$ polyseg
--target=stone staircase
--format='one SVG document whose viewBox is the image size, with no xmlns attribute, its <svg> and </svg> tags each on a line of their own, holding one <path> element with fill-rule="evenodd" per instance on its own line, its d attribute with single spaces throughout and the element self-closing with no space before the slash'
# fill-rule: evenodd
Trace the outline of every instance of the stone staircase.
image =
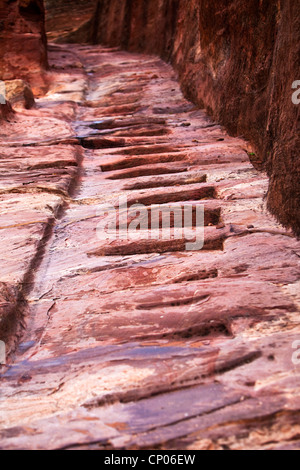
<svg viewBox="0 0 300 470">
<path fill-rule="evenodd" d="M 47 95 L 37 100 L 36 108 L 20 112 L 0 129 L 0 227 L 2 239 L 0 251 L 0 330 L 10 352 L 8 363 L 1 371 L 0 418 L 0 449 L 258 449 L 299 448 L 300 418 L 300 369 L 293 359 L 295 342 L 300 339 L 299 317 L 300 295 L 300 243 L 266 212 L 264 199 L 269 186 L 267 176 L 255 170 L 249 161 L 246 141 L 231 137 L 203 112 L 184 99 L 172 68 L 154 56 L 139 55 L 96 46 L 67 46 L 51 45 L 49 53 L 52 81 Z M 153 208 L 194 206 L 204 205 L 204 249 L 196 251 L 186 251 L 186 239 L 153 239 L 142 229 L 134 240 L 98 240 L 97 229 L 100 220 L 99 207 L 115 207 L 120 197 L 127 197 L 128 205 L 144 204 L 147 216 Z M 196 223 L 194 217 L 189 231 L 195 233 Z"/>
</svg>

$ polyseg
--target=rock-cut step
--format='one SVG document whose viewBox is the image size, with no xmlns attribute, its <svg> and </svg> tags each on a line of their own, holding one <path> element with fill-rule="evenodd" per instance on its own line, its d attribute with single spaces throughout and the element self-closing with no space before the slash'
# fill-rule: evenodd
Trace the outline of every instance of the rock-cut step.
<svg viewBox="0 0 300 470">
<path fill-rule="evenodd" d="M 150 190 L 149 194 L 145 193 L 137 192 L 137 194 L 132 194 L 128 200 L 128 206 L 135 204 L 142 204 L 146 206 L 171 203 L 176 202 L 192 201 L 197 201 L 205 199 L 216 199 L 216 190 L 214 186 L 210 184 L 192 184 L 186 190 L 180 187 L 176 188 L 162 188 L 154 192 Z"/>
</svg>

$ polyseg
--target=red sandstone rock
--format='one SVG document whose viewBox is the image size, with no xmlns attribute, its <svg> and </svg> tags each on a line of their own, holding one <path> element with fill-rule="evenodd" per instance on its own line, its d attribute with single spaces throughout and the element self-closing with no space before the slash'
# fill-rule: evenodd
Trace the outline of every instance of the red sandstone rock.
<svg viewBox="0 0 300 470">
<path fill-rule="evenodd" d="M 300 6 L 297 0 L 272 1 L 258 2 L 254 0 L 247 1 L 203 0 L 124 0 L 121 5 L 118 0 L 99 0 L 94 22 L 90 23 L 93 41 L 115 47 L 119 46 L 130 50 L 158 54 L 172 62 L 178 72 L 185 95 L 200 106 L 205 106 L 210 114 L 234 135 L 242 135 L 254 145 L 255 150 L 250 152 L 251 160 L 267 169 L 270 180 L 268 196 L 268 206 L 281 222 L 292 228 L 299 236 L 300 232 L 299 207 L 300 203 L 299 174 L 299 106 L 292 103 L 292 83 L 299 78 L 300 36 Z"/>
<path fill-rule="evenodd" d="M 14 113 L 10 103 L 8 102 L 4 103 L 6 104 L 0 104 L 0 124 L 2 120 L 7 121 L 13 117 L 14 115 Z"/>
<path fill-rule="evenodd" d="M 46 24 L 48 40 L 52 42 L 60 43 L 73 42 L 81 43 L 88 42 L 86 41 L 91 38 L 92 29 L 88 23 L 96 9 L 97 0 L 77 0 L 75 3 L 74 0 L 45 0 L 46 14 Z"/>
<path fill-rule="evenodd" d="M 15 108 L 20 106 L 29 109 L 33 107 L 35 103 L 33 93 L 30 87 L 27 83 L 22 80 L 13 80 L 5 82 L 6 92 L 6 98 Z"/>
<path fill-rule="evenodd" d="M 1 26 L 0 33 L 0 80 L 5 80 L 24 79 L 29 81 L 35 94 L 41 93 L 46 88 L 45 79 L 43 73 L 47 67 L 47 58 L 46 41 L 44 21 L 44 8 L 42 0 L 0 0 L 0 7 Z"/>
<path fill-rule="evenodd" d="M 2 240 L 0 251 L 0 337 L 5 334 L 11 350 L 17 341 L 19 347 L 10 355 L 9 366 L 1 369 L 0 424 L 0 448 L 5 449 L 138 449 L 278 449 L 299 448 L 299 366 L 292 362 L 294 342 L 300 339 L 299 310 L 300 243 L 276 222 L 265 209 L 263 199 L 268 187 L 268 178 L 250 165 L 244 140 L 232 138 L 184 99 L 170 67 L 154 57 L 105 50 L 101 47 L 51 46 L 52 83 L 46 96 L 37 101 L 36 109 L 24 110 L 15 115 L 14 121 L 1 126 L 0 155 L 0 229 Z M 207 250 L 189 252 L 180 240 L 144 244 L 145 232 L 135 241 L 103 242 L 96 237 L 100 205 L 115 205 L 120 197 L 126 195 L 130 203 L 142 202 L 150 208 L 152 204 L 205 204 L 206 241 L 218 241 Z"/>
</svg>

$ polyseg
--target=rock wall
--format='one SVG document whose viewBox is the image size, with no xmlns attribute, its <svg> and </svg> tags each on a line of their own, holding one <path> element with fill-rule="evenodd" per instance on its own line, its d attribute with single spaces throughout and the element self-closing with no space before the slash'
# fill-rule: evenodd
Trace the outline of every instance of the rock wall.
<svg viewBox="0 0 300 470">
<path fill-rule="evenodd" d="M 74 42 L 71 40 L 74 31 L 77 32 L 76 37 L 76 42 L 88 42 L 89 36 L 90 28 L 84 28 L 84 26 L 92 16 L 96 8 L 97 0 L 45 0 L 46 14 L 46 28 L 49 41 L 54 42 Z M 79 37 L 78 32 L 83 26 L 83 33 Z"/>
<path fill-rule="evenodd" d="M 300 207 L 299 119 L 299 106 L 292 103 L 292 83 L 300 77 L 299 63 L 300 51 L 300 2 L 296 0 L 126 0 L 99 0 L 91 29 L 93 42 L 122 47 L 126 49 L 157 54 L 172 62 L 179 74 L 183 90 L 188 98 L 199 105 L 204 106 L 215 119 L 224 124 L 231 134 L 242 136 L 251 142 L 254 148 L 249 154 L 255 166 L 266 168 L 270 177 L 270 187 L 268 197 L 269 208 L 284 224 L 291 227 L 300 236 Z"/>
<path fill-rule="evenodd" d="M 24 79 L 28 81 L 36 94 L 42 93 L 45 88 L 45 78 L 43 75 L 47 67 L 47 52 L 44 19 L 44 9 L 43 0 L 0 0 L 0 80 L 4 80 Z"/>
</svg>

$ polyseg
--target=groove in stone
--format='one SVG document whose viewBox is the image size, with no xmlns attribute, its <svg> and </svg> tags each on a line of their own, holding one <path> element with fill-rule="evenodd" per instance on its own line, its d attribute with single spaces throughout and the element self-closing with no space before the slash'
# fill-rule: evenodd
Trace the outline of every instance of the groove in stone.
<svg viewBox="0 0 300 470">
<path fill-rule="evenodd" d="M 124 186 L 124 190 L 140 190 L 145 189 L 158 188 L 163 186 L 168 187 L 180 185 L 189 185 L 199 183 L 206 183 L 207 179 L 207 174 L 198 174 L 194 173 L 194 174 L 181 175 L 181 176 L 165 178 L 152 178 L 145 181 L 135 183 Z"/>
<path fill-rule="evenodd" d="M 193 201 L 214 198 L 216 197 L 216 191 L 214 186 L 210 185 L 203 184 L 199 184 L 197 188 L 183 190 L 173 191 L 168 192 L 167 190 L 158 192 L 154 194 L 150 195 L 138 195 L 132 199 L 128 200 L 128 206 L 136 204 L 142 204 L 146 206 L 155 205 L 160 205 L 174 202 Z"/>
<path fill-rule="evenodd" d="M 195 204 L 191 204 L 192 210 L 192 218 L 191 223 L 187 225 L 189 223 L 184 216 L 184 207 L 179 204 L 175 204 L 172 206 L 162 204 L 157 206 L 153 205 L 147 207 L 147 212 L 146 221 L 144 214 L 139 214 L 140 227 L 152 227 L 152 218 L 159 220 L 159 226 L 156 228 L 163 229 L 163 213 L 165 214 L 169 213 L 168 224 L 171 228 L 193 227 L 197 227 L 197 207 Z M 214 205 L 204 204 L 204 226 L 215 226 L 219 224 L 221 219 L 221 208 Z M 127 215 L 127 229 L 129 229 L 130 224 L 135 220 L 136 216 L 131 217 Z M 177 214 L 175 217 L 175 211 L 178 213 L 180 209 L 182 217 L 179 219 Z M 119 223 L 117 223 L 118 230 L 120 227 Z M 128 209 L 130 209 L 129 205 Z"/>
<path fill-rule="evenodd" d="M 148 164 L 178 162 L 186 160 L 187 156 L 184 154 L 176 154 L 172 155 L 171 154 L 167 155 L 154 155 L 135 157 L 121 159 L 111 163 L 105 163 L 101 164 L 101 168 L 103 172 L 132 168 L 138 167 L 139 166 L 143 166 Z"/>
</svg>

